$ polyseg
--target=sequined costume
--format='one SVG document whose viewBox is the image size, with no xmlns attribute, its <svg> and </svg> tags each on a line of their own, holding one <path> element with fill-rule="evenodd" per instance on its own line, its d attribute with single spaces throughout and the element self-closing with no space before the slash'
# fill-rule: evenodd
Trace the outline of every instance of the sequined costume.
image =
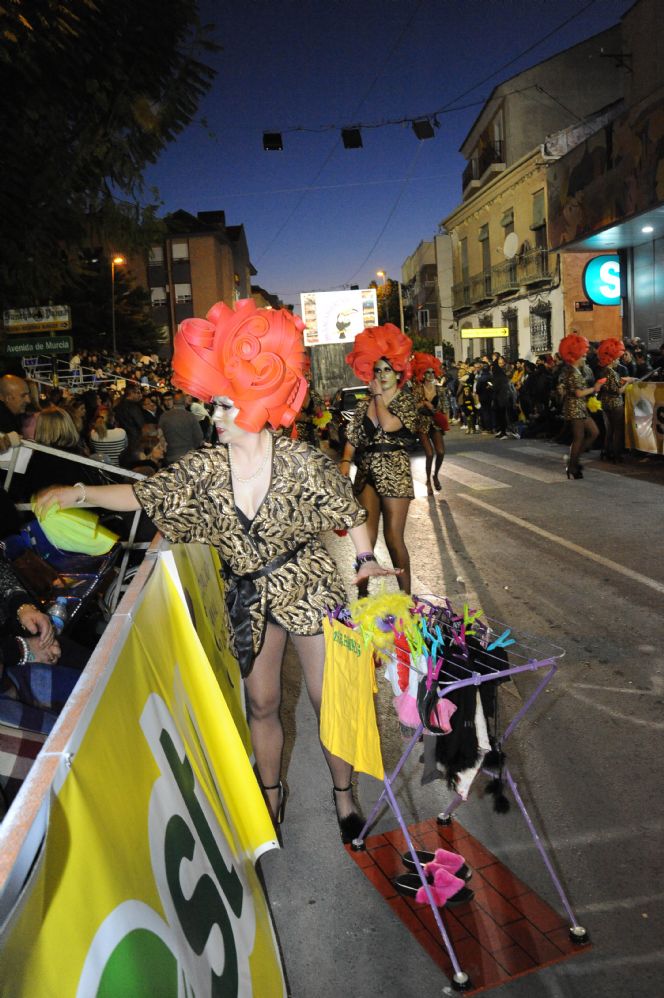
<svg viewBox="0 0 664 998">
<path fill-rule="evenodd" d="M 260 651 L 268 618 L 297 635 L 321 634 L 324 612 L 347 600 L 347 593 L 337 567 L 320 539 L 320 534 L 331 529 L 349 529 L 365 522 L 366 512 L 353 497 L 351 484 L 321 451 L 281 436 L 273 436 L 272 478 L 265 497 L 251 522 L 235 505 L 227 447 L 195 451 L 164 471 L 134 485 L 134 491 L 141 506 L 169 541 L 209 543 L 217 549 L 225 570 L 227 604 L 233 628 L 234 647 L 244 675 L 250 671 L 253 656 Z"/>
<path fill-rule="evenodd" d="M 588 414 L 587 406 L 585 397 L 579 398 L 575 394 L 577 389 L 582 390 L 588 387 L 580 370 L 573 366 L 566 364 L 560 376 L 560 384 L 563 394 L 563 416 L 564 420 L 585 419 Z"/>
<path fill-rule="evenodd" d="M 599 396 L 602 406 L 606 410 L 616 410 L 624 408 L 624 398 L 620 391 L 621 387 L 620 377 L 613 367 L 607 367 L 601 372 L 601 376 L 606 378 L 606 382 L 600 389 Z"/>
<path fill-rule="evenodd" d="M 434 423 L 433 418 L 434 412 L 447 414 L 448 406 L 443 389 L 437 386 L 433 399 L 427 399 L 424 393 L 424 383 L 414 383 L 412 391 L 418 410 L 418 420 L 417 433 L 429 433 L 432 428 L 441 432 L 440 428 Z M 422 404 L 426 401 L 433 405 L 435 409 L 431 410 Z"/>
<path fill-rule="evenodd" d="M 370 399 L 359 401 L 347 431 L 347 440 L 355 449 L 354 458 L 357 468 L 353 489 L 356 495 L 360 494 L 366 484 L 371 484 L 379 495 L 392 498 L 415 498 L 409 456 L 406 449 L 418 427 L 417 403 L 410 392 L 397 392 L 387 407 L 390 414 L 398 418 L 403 425 L 399 430 L 390 432 L 383 430 L 379 423 L 376 427 L 367 415 Z"/>
</svg>

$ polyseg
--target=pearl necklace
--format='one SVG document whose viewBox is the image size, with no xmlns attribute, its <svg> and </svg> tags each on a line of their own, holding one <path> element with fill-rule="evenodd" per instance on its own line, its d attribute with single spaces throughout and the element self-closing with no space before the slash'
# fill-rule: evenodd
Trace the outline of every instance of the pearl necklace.
<svg viewBox="0 0 664 998">
<path fill-rule="evenodd" d="M 237 482 L 244 484 L 258 478 L 265 468 L 268 458 L 272 450 L 271 436 L 268 436 L 268 442 L 262 462 L 256 471 L 248 477 L 243 478 L 238 475 L 233 466 L 232 451 L 232 447 L 229 443 L 229 463 L 232 477 L 234 477 Z"/>
</svg>

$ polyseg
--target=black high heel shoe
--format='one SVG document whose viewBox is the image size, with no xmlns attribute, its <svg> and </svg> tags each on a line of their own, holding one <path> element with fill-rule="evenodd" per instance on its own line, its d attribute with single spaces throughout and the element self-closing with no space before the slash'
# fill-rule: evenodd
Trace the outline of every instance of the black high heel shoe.
<svg viewBox="0 0 664 998">
<path fill-rule="evenodd" d="M 283 822 L 288 794 L 288 790 L 281 780 L 276 785 L 268 786 L 263 786 L 263 791 L 279 790 L 277 805 L 275 812 L 272 815 L 274 825 L 277 830 Z M 271 810 L 268 803 L 268 808 Z"/>
<path fill-rule="evenodd" d="M 335 794 L 348 792 L 352 790 L 352 785 L 350 784 L 344 788 L 332 787 L 332 795 L 339 828 L 343 844 L 352 844 L 354 840 L 358 838 L 365 824 L 365 818 L 355 810 L 351 812 L 343 818 L 339 816 L 337 807 Z"/>
<path fill-rule="evenodd" d="M 577 466 L 576 470 L 572 470 L 569 465 L 569 461 L 567 459 L 565 465 L 565 469 L 566 475 L 568 480 L 573 479 L 583 479 L 583 472 L 581 466 Z"/>
</svg>

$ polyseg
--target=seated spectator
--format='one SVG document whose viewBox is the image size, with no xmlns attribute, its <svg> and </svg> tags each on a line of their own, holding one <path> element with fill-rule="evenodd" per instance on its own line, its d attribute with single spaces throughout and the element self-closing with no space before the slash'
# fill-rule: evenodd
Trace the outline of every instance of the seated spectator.
<svg viewBox="0 0 664 998">
<path fill-rule="evenodd" d="M 88 654 L 86 650 L 65 638 L 67 665 L 59 665 L 62 650 L 49 617 L 38 609 L 4 554 L 0 551 L 0 795 L 6 808 L 16 795 L 32 763 L 35 753 L 35 741 L 40 744 L 50 731 L 77 681 Z"/>
<path fill-rule="evenodd" d="M 35 425 L 35 442 L 63 451 L 63 456 L 33 451 L 24 476 L 17 476 L 17 493 L 11 492 L 21 497 L 21 501 L 27 502 L 34 493 L 50 484 L 59 483 L 72 485 L 81 480 L 82 474 L 85 469 L 83 465 L 66 460 L 65 454 L 82 454 L 79 433 L 69 413 L 65 410 L 52 405 L 38 413 Z"/>
<path fill-rule="evenodd" d="M 90 433 L 90 441 L 93 457 L 106 463 L 119 466 L 121 458 L 127 449 L 128 439 L 126 431 L 121 427 L 115 425 L 114 410 L 109 406 L 102 405 L 99 409 L 97 418 Z"/>
<path fill-rule="evenodd" d="M 153 474 L 165 465 L 166 443 L 163 432 L 156 424 L 146 424 L 143 428 L 138 459 L 132 470 L 148 475 Z"/>
<path fill-rule="evenodd" d="M 164 412 L 160 418 L 159 425 L 165 437 L 167 446 L 166 463 L 171 464 L 178 460 L 190 451 L 201 446 L 205 440 L 198 418 L 186 409 L 185 404 L 186 400 L 185 393 L 177 390 L 174 395 L 173 409 Z"/>
</svg>

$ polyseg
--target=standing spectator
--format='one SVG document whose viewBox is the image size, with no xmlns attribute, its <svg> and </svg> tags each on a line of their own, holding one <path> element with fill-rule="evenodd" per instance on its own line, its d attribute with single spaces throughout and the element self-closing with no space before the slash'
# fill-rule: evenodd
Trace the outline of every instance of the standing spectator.
<svg viewBox="0 0 664 998">
<path fill-rule="evenodd" d="M 0 447 L 2 451 L 6 450 L 10 443 L 6 443 L 3 447 L 3 436 L 13 432 L 20 436 L 22 432 L 22 418 L 30 401 L 30 394 L 27 382 L 23 379 L 11 374 L 7 374 L 0 378 L 0 436 Z"/>
<path fill-rule="evenodd" d="M 134 383 L 129 383 L 125 389 L 123 397 L 115 408 L 115 422 L 126 431 L 128 440 L 127 455 L 129 461 L 133 461 L 137 456 L 140 447 L 141 433 L 145 421 L 145 414 L 142 407 L 142 401 L 143 395 L 140 386 Z"/>
<path fill-rule="evenodd" d="M 511 422 L 511 416 L 512 396 L 510 380 L 507 374 L 505 358 L 498 353 L 494 353 L 491 368 L 491 379 L 493 386 L 493 406 L 497 439 L 505 439 L 509 436 L 519 436 L 509 432 L 509 426 Z"/>
<path fill-rule="evenodd" d="M 167 446 L 166 461 L 169 465 L 177 461 L 190 451 L 198 448 L 204 443 L 204 435 L 197 417 L 186 409 L 186 400 L 185 393 L 177 390 L 174 394 L 173 409 L 164 412 L 160 418 L 159 425 L 165 437 Z"/>
<path fill-rule="evenodd" d="M 142 407 L 145 420 L 144 424 L 158 424 L 160 416 L 157 404 L 151 395 L 145 395 L 142 399 L 141 405 Z"/>
</svg>

